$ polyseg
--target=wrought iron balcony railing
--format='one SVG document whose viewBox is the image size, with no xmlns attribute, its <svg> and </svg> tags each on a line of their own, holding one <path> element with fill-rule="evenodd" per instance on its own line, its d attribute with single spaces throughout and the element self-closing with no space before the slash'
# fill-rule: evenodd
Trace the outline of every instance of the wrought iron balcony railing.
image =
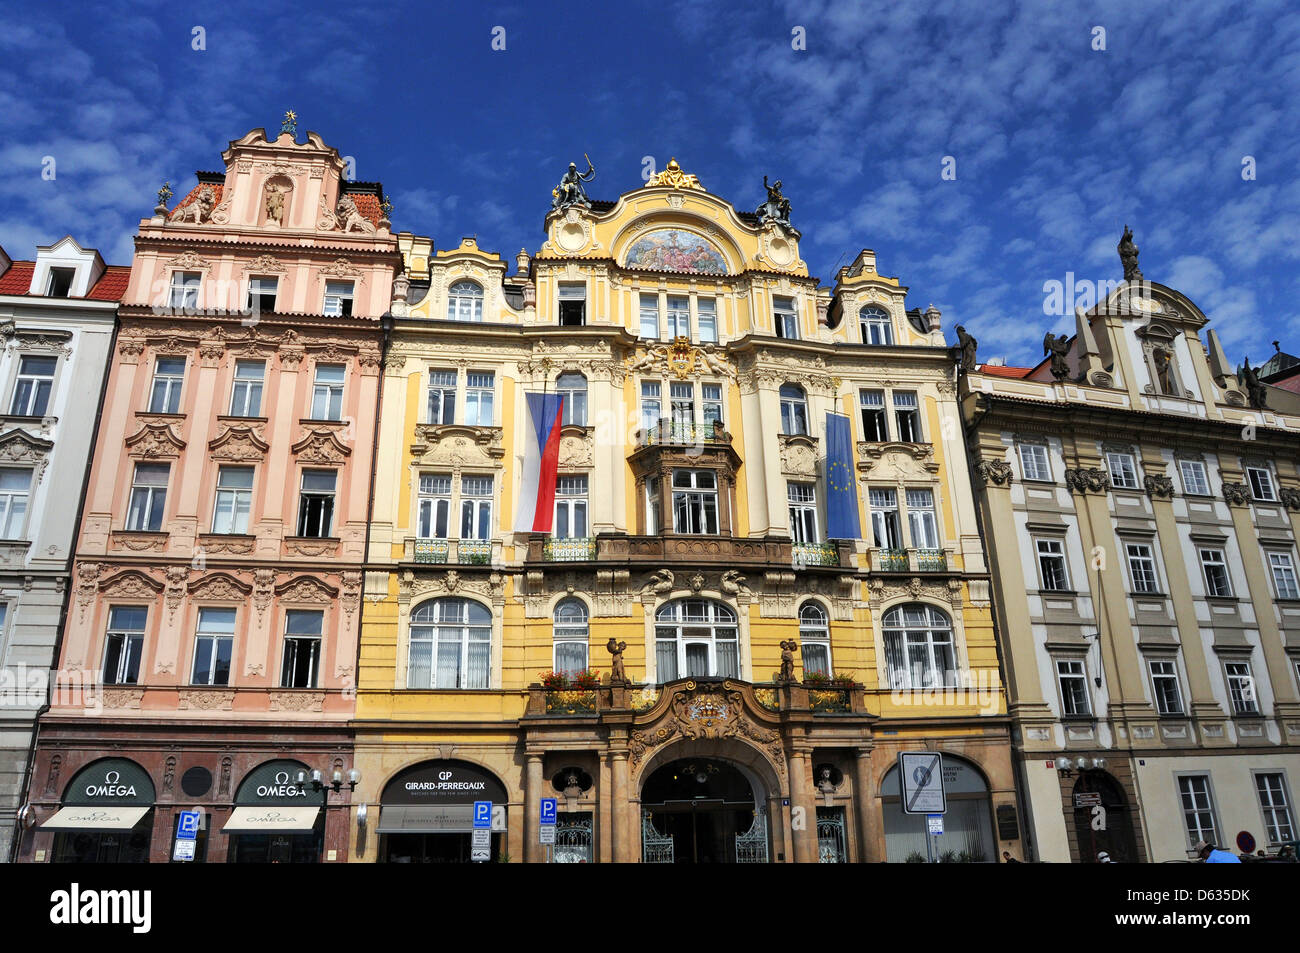
<svg viewBox="0 0 1300 953">
<path fill-rule="evenodd" d="M 549 538 L 543 541 L 543 559 L 550 561 L 586 561 L 595 560 L 597 556 L 597 543 L 595 537 L 580 537 L 563 539 Z"/>
<path fill-rule="evenodd" d="M 907 549 L 890 549 L 882 548 L 878 550 L 878 570 L 884 572 L 904 572 L 910 569 Z"/>
<path fill-rule="evenodd" d="M 641 446 L 664 445 L 697 445 L 709 443 L 730 443 L 730 434 L 726 433 L 720 421 L 703 424 L 675 421 L 665 418 L 653 425 L 638 431 L 636 435 L 637 444 Z"/>
<path fill-rule="evenodd" d="M 831 543 L 792 543 L 792 560 L 795 565 L 832 566 L 838 566 L 840 561 L 838 547 Z"/>
<path fill-rule="evenodd" d="M 465 564 L 486 565 L 491 563 L 492 551 L 492 542 L 487 540 L 460 540 L 457 545 L 459 562 Z"/>
<path fill-rule="evenodd" d="M 416 540 L 414 544 L 414 561 L 418 563 L 448 563 L 449 545 L 446 540 Z"/>
<path fill-rule="evenodd" d="M 916 549 L 914 552 L 917 571 L 935 571 L 942 572 L 947 570 L 946 551 L 939 549 Z"/>
</svg>

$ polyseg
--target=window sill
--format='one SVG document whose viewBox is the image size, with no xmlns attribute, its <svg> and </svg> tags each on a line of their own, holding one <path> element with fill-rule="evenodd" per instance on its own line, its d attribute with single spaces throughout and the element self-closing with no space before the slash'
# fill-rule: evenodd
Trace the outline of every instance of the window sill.
<svg viewBox="0 0 1300 953">
<path fill-rule="evenodd" d="M 1210 604 L 1233 605 L 1240 603 L 1240 598 L 1233 596 L 1220 596 L 1206 595 L 1204 600 Z"/>
<path fill-rule="evenodd" d="M 1080 714 L 1072 715 L 1062 714 L 1059 719 L 1063 723 L 1074 725 L 1090 725 L 1095 726 L 1097 719 L 1096 715 L 1088 714 L 1084 715 Z"/>
<path fill-rule="evenodd" d="M 303 418 L 299 420 L 299 424 L 303 426 L 342 426 L 349 423 L 341 418 L 337 419 L 319 418 Z"/>
<path fill-rule="evenodd" d="M 58 418 L 51 415 L 32 415 L 10 414 L 2 414 L 0 417 L 0 422 L 16 424 L 39 424 L 44 425 L 58 423 Z"/>
<path fill-rule="evenodd" d="M 1251 721 L 1263 720 L 1265 716 L 1262 712 L 1256 711 L 1249 711 L 1247 712 L 1233 712 L 1231 716 L 1234 720 Z"/>
<path fill-rule="evenodd" d="M 1132 591 L 1128 593 L 1130 599 L 1144 599 L 1167 600 L 1169 597 L 1168 593 L 1162 592 L 1134 592 Z"/>
<path fill-rule="evenodd" d="M 184 421 L 188 415 L 183 413 L 175 413 L 145 410 L 136 411 L 135 416 L 140 419 L 144 419 L 170 421 Z"/>
<path fill-rule="evenodd" d="M 270 418 L 263 416 L 218 415 L 216 419 L 220 422 L 242 422 L 267 423 Z"/>
<path fill-rule="evenodd" d="M 1044 597 L 1077 597 L 1079 594 L 1077 590 L 1037 589 L 1037 595 Z"/>
</svg>

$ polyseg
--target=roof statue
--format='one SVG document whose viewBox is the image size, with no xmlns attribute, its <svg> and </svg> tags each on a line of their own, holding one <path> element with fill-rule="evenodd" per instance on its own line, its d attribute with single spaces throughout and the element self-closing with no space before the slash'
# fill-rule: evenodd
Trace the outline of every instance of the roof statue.
<svg viewBox="0 0 1300 953">
<path fill-rule="evenodd" d="M 968 334 L 963 325 L 957 325 L 956 329 L 958 344 L 958 349 L 960 353 L 960 369 L 964 371 L 974 371 L 977 365 L 977 350 L 978 342 L 974 337 Z"/>
<path fill-rule="evenodd" d="M 766 174 L 763 181 L 767 194 L 767 199 L 755 210 L 762 224 L 774 223 L 797 238 L 801 235 L 790 223 L 791 206 L 789 201 L 782 193 L 782 180 L 777 180 L 770 185 Z"/>
<path fill-rule="evenodd" d="M 295 111 L 291 110 L 287 110 L 284 115 L 280 132 L 281 135 L 287 133 L 296 138 L 296 125 L 297 115 Z"/>
<path fill-rule="evenodd" d="M 590 209 L 591 203 L 582 184 L 594 178 L 595 170 L 588 156 L 584 152 L 584 157 L 588 164 L 588 171 L 579 173 L 576 164 L 571 162 L 557 187 L 553 191 L 552 212 L 558 212 L 575 205 Z"/>
<path fill-rule="evenodd" d="M 1065 380 L 1069 375 L 1069 368 L 1067 360 L 1069 337 L 1064 334 L 1057 336 L 1048 331 L 1044 339 L 1044 355 L 1051 355 L 1051 374 L 1055 380 Z"/>
<path fill-rule="evenodd" d="M 1260 381 L 1257 371 L 1250 367 L 1248 355 L 1243 367 L 1238 370 L 1238 380 L 1246 392 L 1250 406 L 1257 409 L 1263 409 L 1267 407 L 1267 386 Z"/>
<path fill-rule="evenodd" d="M 687 188 L 705 191 L 697 176 L 684 172 L 674 156 L 669 161 L 665 169 L 661 172 L 651 174 L 645 183 L 645 187 L 658 187 Z"/>
<path fill-rule="evenodd" d="M 1123 236 L 1118 244 L 1117 250 L 1123 266 L 1124 280 L 1129 281 L 1135 280 L 1139 281 L 1143 280 L 1143 275 L 1138 263 L 1139 250 L 1133 241 L 1133 234 L 1130 228 L 1125 224 Z"/>
</svg>

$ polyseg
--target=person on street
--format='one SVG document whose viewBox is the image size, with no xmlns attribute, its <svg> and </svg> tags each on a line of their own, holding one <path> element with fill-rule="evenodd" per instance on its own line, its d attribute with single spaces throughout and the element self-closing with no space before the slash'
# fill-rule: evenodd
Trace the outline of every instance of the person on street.
<svg viewBox="0 0 1300 953">
<path fill-rule="evenodd" d="M 1230 852 L 1218 849 L 1212 844 L 1205 841 L 1199 841 L 1194 848 L 1194 853 L 1205 863 L 1241 863 L 1241 860 Z"/>
</svg>

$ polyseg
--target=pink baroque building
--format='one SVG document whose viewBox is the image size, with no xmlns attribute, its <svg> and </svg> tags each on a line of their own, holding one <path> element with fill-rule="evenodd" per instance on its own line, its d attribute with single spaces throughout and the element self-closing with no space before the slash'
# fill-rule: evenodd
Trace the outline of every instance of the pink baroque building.
<svg viewBox="0 0 1300 953">
<path fill-rule="evenodd" d="M 298 142 L 292 113 L 277 137 L 255 128 L 223 152 L 224 173 L 197 173 L 198 184 L 169 212 L 165 185 L 153 217 L 142 221 L 110 366 L 75 561 L 55 702 L 41 721 L 21 859 L 35 862 L 168 860 L 179 810 L 198 808 L 204 816 L 195 859 L 211 861 L 331 861 L 345 856 L 354 684 L 383 331 L 393 280 L 402 263 L 379 184 L 347 181 L 345 160 L 313 132 Z"/>
</svg>

